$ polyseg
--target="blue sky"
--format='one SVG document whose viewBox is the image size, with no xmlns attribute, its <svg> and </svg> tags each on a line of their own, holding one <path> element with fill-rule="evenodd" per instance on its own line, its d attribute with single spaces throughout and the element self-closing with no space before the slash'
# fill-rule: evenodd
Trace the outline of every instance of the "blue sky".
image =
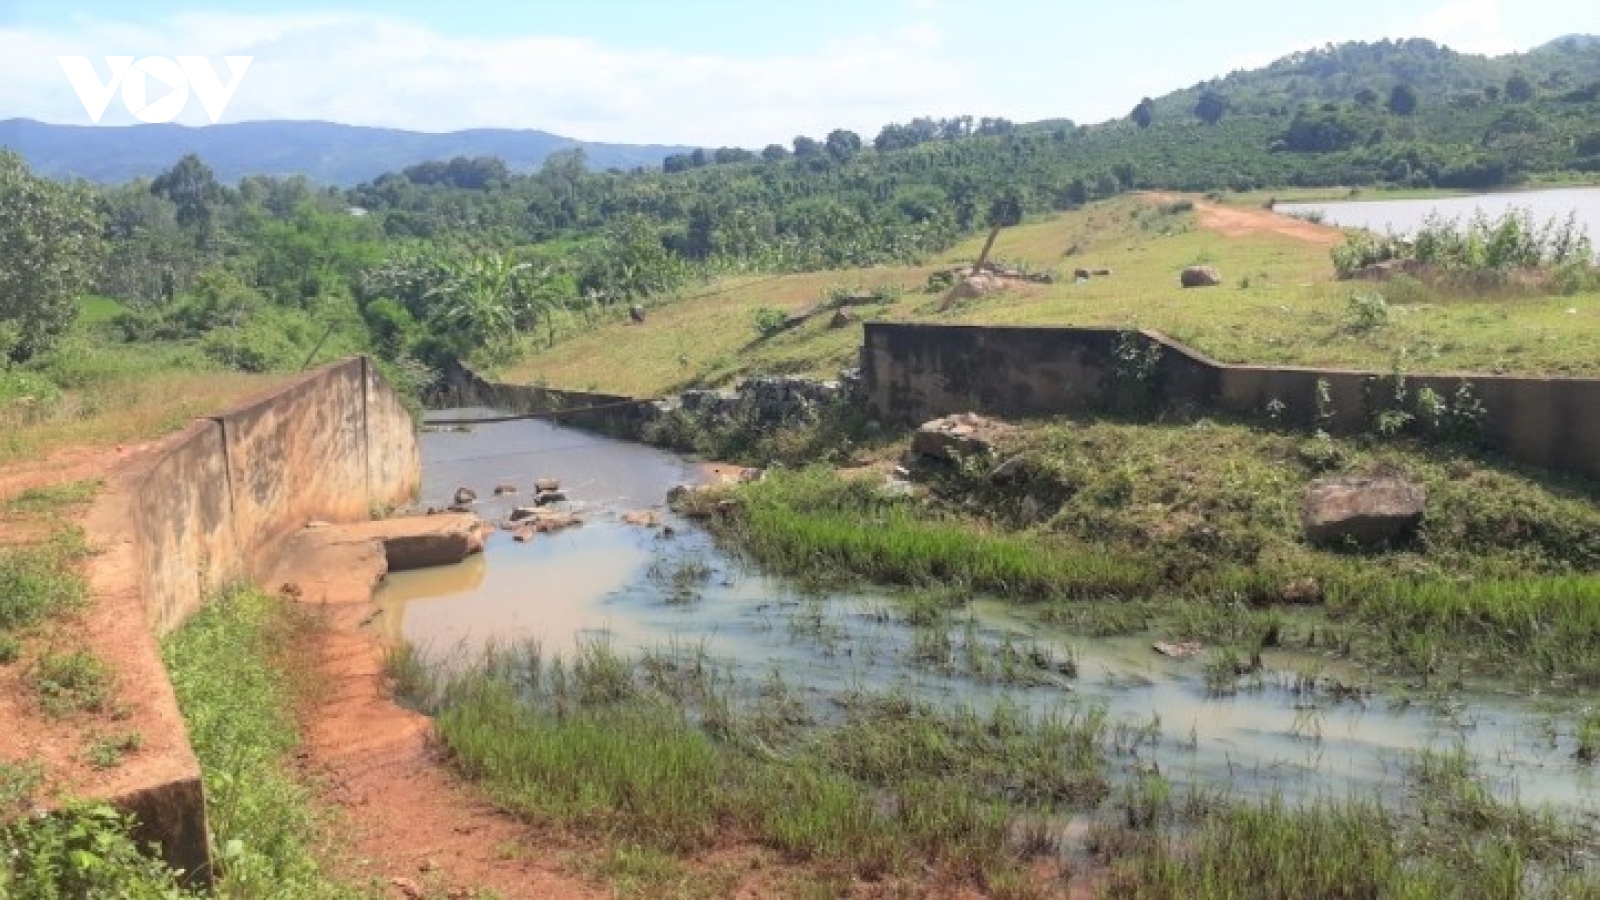
<svg viewBox="0 0 1600 900">
<path fill-rule="evenodd" d="M 756 146 L 849 126 L 870 138 L 883 123 L 922 115 L 1004 115 L 1021 121 L 1063 116 L 1088 123 L 1123 114 L 1139 99 L 1309 47 L 1345 40 L 1423 36 L 1472 52 L 1502 53 L 1530 47 L 1565 33 L 1600 33 L 1600 3 L 1588 0 L 1347 0 L 1335 3 L 1223 0 L 1177 2 L 996 0 L 976 4 L 957 0 L 724 0 L 447 3 L 281 0 L 266 6 L 227 0 L 67 3 L 0 0 L 0 46 L 7 70 L 0 84 L 0 114 L 87 125 L 89 118 L 55 56 L 85 55 L 109 78 L 103 55 L 208 56 L 224 77 L 223 54 L 254 56 L 221 121 L 269 118 L 317 119 L 438 131 L 469 127 L 528 127 L 594 140 Z M 121 99 L 112 98 L 102 125 L 133 122 Z M 178 121 L 198 125 L 209 120 L 193 98 Z"/>
</svg>

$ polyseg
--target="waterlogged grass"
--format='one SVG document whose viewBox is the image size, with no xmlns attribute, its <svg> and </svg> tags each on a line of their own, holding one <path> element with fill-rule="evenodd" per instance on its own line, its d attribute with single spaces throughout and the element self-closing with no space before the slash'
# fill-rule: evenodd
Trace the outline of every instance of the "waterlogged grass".
<svg viewBox="0 0 1600 900">
<path fill-rule="evenodd" d="M 1035 601 L 1040 617 L 1096 636 L 1147 631 L 1233 647 L 1246 656 L 1267 647 L 1298 647 L 1352 657 L 1396 674 L 1448 678 L 1507 672 L 1573 686 L 1600 684 L 1600 664 L 1589 650 L 1600 638 L 1600 512 L 1592 485 L 1505 468 L 1469 451 L 1363 437 L 1332 439 L 1209 421 L 1151 424 L 1066 420 L 1032 424 L 1010 437 L 993 457 L 919 473 L 929 493 L 912 497 L 882 490 L 878 476 L 842 477 L 825 468 L 771 472 L 762 480 L 702 498 L 718 531 L 765 565 L 825 586 L 860 579 Z M 1421 483 L 1430 494 L 1426 518 L 1415 540 L 1378 550 L 1315 547 L 1303 538 L 1299 504 L 1309 482 L 1327 474 L 1399 473 Z M 953 666 L 956 644 L 938 627 L 918 630 L 913 661 L 936 668 Z M 1005 461 L 1005 479 L 991 476 Z"/>
<path fill-rule="evenodd" d="M 1011 838 L 1011 823 L 1024 811 L 1082 808 L 1103 797 L 1105 720 L 1097 711 L 1037 717 L 1006 706 L 990 714 L 939 710 L 894 694 L 843 697 L 839 720 L 818 723 L 781 684 L 770 685 L 751 698 L 737 699 L 701 656 L 683 651 L 626 661 L 601 644 L 587 644 L 572 659 L 546 660 L 536 647 L 491 651 L 475 665 L 436 675 L 416 700 L 435 713 L 439 736 L 457 770 L 479 783 L 499 805 L 543 825 L 570 829 L 655 853 L 686 854 L 745 844 L 765 846 L 818 872 L 869 878 L 928 874 L 980 885 L 1022 872 L 1029 853 Z"/>
<path fill-rule="evenodd" d="M 1583 850 L 1595 837 L 1586 827 L 1494 797 L 1463 749 L 1419 754 L 1406 780 L 1414 802 L 1400 808 L 1367 797 L 1323 798 L 1292 805 L 1274 797 L 1262 801 L 1216 802 L 1197 809 L 1177 810 L 1165 792 L 1148 789 L 1129 793 L 1119 823 L 1097 829 L 1095 844 L 1110 868 L 1102 895 L 1109 898 L 1366 897 L 1590 898 L 1600 896 L 1600 877 Z"/>
<path fill-rule="evenodd" d="M 353 898 L 365 895 L 324 875 L 326 828 L 306 789 L 294 777 L 290 760 L 298 735 L 294 711 L 296 685 L 306 683 L 292 670 L 291 649 L 304 624 L 296 622 L 278 599 L 257 591 L 241 589 L 214 600 L 163 642 L 163 655 L 202 771 L 219 877 L 218 895 L 235 898 Z"/>
<path fill-rule="evenodd" d="M 811 469 L 799 473 L 779 475 L 741 494 L 745 509 L 734 525 L 740 544 L 760 562 L 781 571 L 818 581 L 847 574 L 889 583 L 920 585 L 948 585 L 1023 597 L 1135 595 L 1146 593 L 1156 580 L 1152 567 L 1085 542 L 1041 539 L 982 528 L 957 518 L 925 515 L 909 501 L 881 495 L 865 482 L 840 481 L 825 469 Z"/>
<path fill-rule="evenodd" d="M 1488 670 L 1507 659 L 1518 659 L 1521 669 L 1553 679 L 1573 680 L 1586 687 L 1600 686 L 1600 662 L 1593 650 L 1600 638 L 1600 576 L 1588 574 L 1563 576 L 1532 575 L 1515 579 L 1498 578 L 1464 582 L 1441 579 L 1372 578 L 1333 586 L 1328 600 L 1334 609 L 1348 609 L 1353 617 L 1378 629 L 1378 640 L 1388 645 L 1392 662 L 1404 672 L 1430 674 L 1443 670 L 1463 671 Z"/>
</svg>

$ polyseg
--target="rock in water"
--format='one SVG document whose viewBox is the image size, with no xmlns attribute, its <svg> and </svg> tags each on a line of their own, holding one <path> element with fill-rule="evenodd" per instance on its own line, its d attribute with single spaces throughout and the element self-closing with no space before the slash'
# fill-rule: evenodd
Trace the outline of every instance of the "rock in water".
<svg viewBox="0 0 1600 900">
<path fill-rule="evenodd" d="M 459 506 L 466 505 L 476 502 L 477 498 L 477 494 L 473 489 L 466 487 L 461 487 L 455 492 L 454 499 L 454 503 Z"/>
<path fill-rule="evenodd" d="M 1411 537 L 1424 517 L 1426 504 L 1426 491 L 1423 486 L 1397 476 L 1341 477 L 1317 480 L 1308 486 L 1302 503 L 1302 517 L 1307 538 L 1315 544 L 1338 545 L 1350 542 L 1367 547 L 1391 544 Z"/>
<path fill-rule="evenodd" d="M 536 480 L 535 485 L 536 492 L 552 492 L 559 491 L 561 488 L 559 480 L 554 478 L 544 477 Z"/>
</svg>

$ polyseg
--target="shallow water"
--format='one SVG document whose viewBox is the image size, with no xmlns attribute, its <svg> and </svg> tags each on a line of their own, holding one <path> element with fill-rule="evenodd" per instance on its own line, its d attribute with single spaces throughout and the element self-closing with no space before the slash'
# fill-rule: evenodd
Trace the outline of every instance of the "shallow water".
<svg viewBox="0 0 1600 900">
<path fill-rule="evenodd" d="M 749 686 L 775 673 L 813 699 L 848 690 L 897 687 L 943 701 L 986 706 L 1005 698 L 1038 709 L 1096 705 L 1127 726 L 1119 743 L 1138 745 L 1117 758 L 1126 771 L 1157 766 L 1174 781 L 1227 788 L 1238 794 L 1333 795 L 1393 787 L 1412 750 L 1466 745 L 1502 794 L 1588 813 L 1600 809 L 1600 783 L 1592 769 L 1574 764 L 1569 715 L 1553 719 L 1525 697 L 1458 696 L 1445 703 L 1405 703 L 1386 690 L 1357 701 L 1295 690 L 1295 672 L 1316 671 L 1360 684 L 1360 673 L 1341 670 L 1339 662 L 1302 654 L 1267 654 L 1266 673 L 1232 696 L 1210 696 L 1199 659 L 1180 661 L 1157 655 L 1145 638 L 1088 639 L 1034 621 L 1024 608 L 993 599 L 974 600 L 950 634 L 958 663 L 973 641 L 982 660 L 993 661 L 1004 644 L 1040 647 L 1053 659 L 1076 658 L 1080 672 L 1074 680 L 1039 669 L 1027 685 L 974 675 L 959 665 L 936 671 L 913 663 L 913 633 L 892 594 L 810 597 L 783 579 L 762 574 L 720 549 L 708 534 L 664 509 L 669 487 L 704 479 L 701 467 L 666 452 L 529 420 L 479 426 L 470 433 L 425 433 L 423 504 L 445 506 L 458 486 L 471 486 L 484 498 L 477 510 L 492 521 L 507 515 L 519 497 L 492 498 L 493 486 L 506 481 L 527 490 L 538 477 L 558 477 L 585 525 L 519 545 L 503 530 L 489 540 L 484 554 L 458 566 L 392 575 L 380 591 L 380 627 L 442 660 L 493 643 L 538 640 L 547 653 L 567 652 L 582 640 L 604 639 L 622 653 L 674 647 L 701 649 Z M 675 534 L 622 523 L 624 512 L 654 508 Z M 1141 727 L 1159 735 L 1152 743 L 1131 737 Z"/>
<path fill-rule="evenodd" d="M 1553 220 L 1562 221 L 1572 214 L 1591 238 L 1600 240 L 1600 186 L 1493 193 L 1446 198 L 1389 200 L 1361 200 L 1321 203 L 1279 203 L 1274 209 L 1288 215 L 1320 211 L 1327 224 L 1407 235 L 1414 234 L 1428 216 L 1436 213 L 1447 219 L 1469 220 L 1479 209 L 1493 222 L 1512 209 L 1529 211 L 1536 227 Z"/>
</svg>

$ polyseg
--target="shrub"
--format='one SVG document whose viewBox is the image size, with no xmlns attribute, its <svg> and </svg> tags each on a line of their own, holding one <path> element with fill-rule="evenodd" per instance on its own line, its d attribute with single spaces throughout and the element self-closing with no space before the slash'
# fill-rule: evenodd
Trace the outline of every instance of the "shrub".
<svg viewBox="0 0 1600 900">
<path fill-rule="evenodd" d="M 760 307 L 753 313 L 754 326 L 760 338 L 769 338 L 785 330 L 788 326 L 788 315 L 780 310 L 769 307 Z"/>
<path fill-rule="evenodd" d="M 1346 326 L 1349 331 L 1356 333 L 1368 333 L 1389 324 L 1389 307 L 1384 297 L 1376 292 L 1356 292 L 1347 300 L 1346 317 Z"/>
</svg>

